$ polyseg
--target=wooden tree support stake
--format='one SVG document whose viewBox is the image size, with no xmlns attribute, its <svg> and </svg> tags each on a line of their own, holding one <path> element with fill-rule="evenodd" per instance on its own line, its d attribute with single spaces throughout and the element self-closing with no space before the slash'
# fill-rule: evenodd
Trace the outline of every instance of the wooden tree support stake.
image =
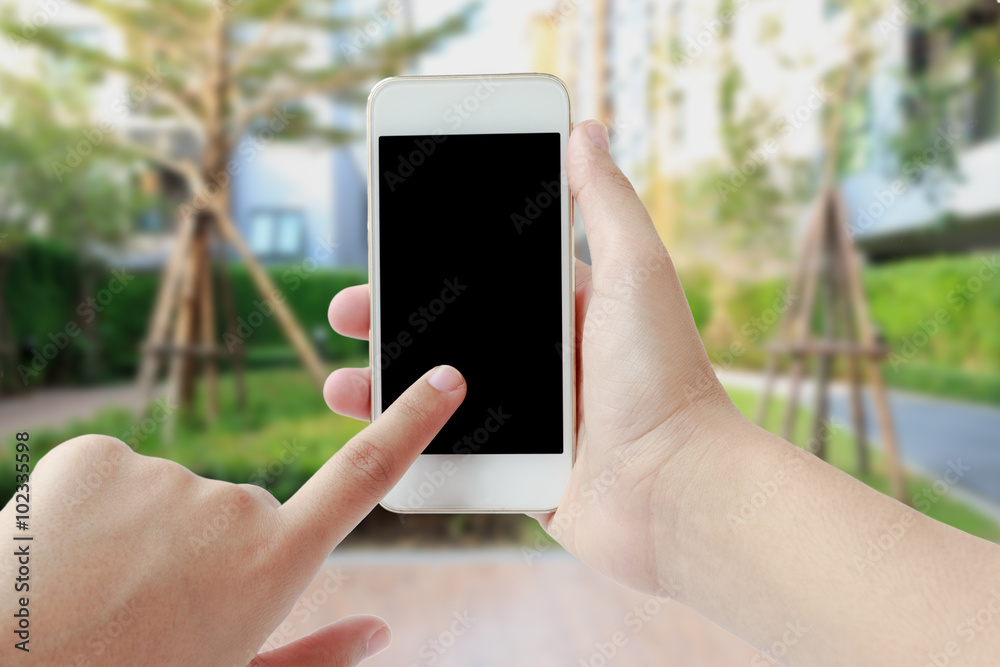
<svg viewBox="0 0 1000 667">
<path fill-rule="evenodd" d="M 769 356 L 764 387 L 757 413 L 757 422 L 764 423 L 783 358 L 790 358 L 790 380 L 788 401 L 782 424 L 782 434 L 787 440 L 794 437 L 803 375 L 811 360 L 815 374 L 816 393 L 810 447 L 817 456 L 826 457 L 827 422 L 829 415 L 829 388 L 836 359 L 842 357 L 846 362 L 850 396 L 850 407 L 857 448 L 858 469 L 863 473 L 869 472 L 865 411 L 862 399 L 861 366 L 865 367 L 894 497 L 905 502 L 907 495 L 888 399 L 879 364 L 889 351 L 876 340 L 860 276 L 860 270 L 848 230 L 845 208 L 841 196 L 828 186 L 821 193 L 814 215 L 806 232 L 798 262 L 793 272 L 792 303 L 778 331 L 777 341 L 768 346 Z M 820 335 L 814 333 L 817 324 Z"/>
</svg>

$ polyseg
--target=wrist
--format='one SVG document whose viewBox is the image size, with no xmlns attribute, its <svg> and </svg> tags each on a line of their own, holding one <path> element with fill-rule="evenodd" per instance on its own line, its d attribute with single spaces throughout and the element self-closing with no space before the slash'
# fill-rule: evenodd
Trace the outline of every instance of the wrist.
<svg viewBox="0 0 1000 667">
<path fill-rule="evenodd" d="M 658 475 L 652 513 L 657 565 L 656 582 L 661 589 L 668 585 L 673 589 L 673 596 L 693 604 L 690 594 L 702 588 L 704 578 L 711 578 L 718 568 L 732 567 L 734 558 L 743 557 L 740 534 L 778 489 L 808 454 L 758 427 L 738 411 L 726 395 L 720 400 L 695 406 L 689 418 L 693 425 L 678 453 L 665 464 Z"/>
</svg>

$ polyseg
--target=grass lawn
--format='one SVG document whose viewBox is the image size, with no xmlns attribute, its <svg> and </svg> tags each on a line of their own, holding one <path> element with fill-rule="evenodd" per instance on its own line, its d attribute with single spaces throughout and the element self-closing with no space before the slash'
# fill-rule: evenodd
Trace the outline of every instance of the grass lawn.
<svg viewBox="0 0 1000 667">
<path fill-rule="evenodd" d="M 172 459 L 203 476 L 235 482 L 256 482 L 284 501 L 351 437 L 366 424 L 331 413 L 308 375 L 300 369 L 276 368 L 248 373 L 248 408 L 243 414 L 237 412 L 231 378 L 224 377 L 220 384 L 223 416 L 213 425 L 206 425 L 198 418 L 179 417 L 173 442 L 166 442 L 164 425 L 149 421 L 138 425 L 130 412 L 110 409 L 87 421 L 52 430 L 31 432 L 33 461 L 60 442 L 83 433 L 102 433 L 117 436 L 133 445 L 138 453 Z M 965 531 L 995 541 L 1000 540 L 1000 526 L 970 508 L 945 496 L 932 503 L 928 515 Z M 856 472 L 852 437 L 845 432 L 834 432 L 828 447 L 829 462 L 882 492 L 889 492 L 884 461 L 878 451 L 872 450 L 872 472 L 862 477 Z M 735 390 L 729 392 L 737 406 L 746 414 L 754 414 L 757 398 L 753 391 Z M 930 490 L 932 481 L 914 476 L 907 479 L 911 497 Z M 807 411 L 801 411 L 796 444 L 806 443 L 809 421 Z M 774 400 L 766 427 L 776 431 L 783 405 Z M 0 490 L 4 504 L 13 492 L 13 474 L 0 478 Z M 13 447 L 5 447 L 0 455 L 0 467 L 13 471 Z M 535 522 L 525 518 L 527 535 L 533 535 L 538 530 Z M 363 358 L 344 365 L 365 365 Z M 4 443 L 13 439 L 5 434 Z"/>
<path fill-rule="evenodd" d="M 932 489 L 933 480 L 911 475 L 907 477 L 907 488 L 911 499 L 920 495 L 931 502 L 927 515 L 969 533 L 994 541 L 1000 541 L 1000 527 L 994 521 L 962 503 L 951 499 L 946 495 L 939 497 Z M 889 494 L 890 490 L 885 461 L 880 451 L 870 448 L 871 473 L 864 475 L 859 474 L 855 455 L 855 446 L 853 436 L 841 428 L 833 432 L 827 447 L 827 459 L 830 463 L 883 493 Z M 747 416 L 755 415 L 758 401 L 757 393 L 748 390 L 728 389 L 729 393 L 736 406 Z M 809 440 L 812 417 L 810 412 L 800 408 L 794 443 L 802 447 Z M 780 431 L 780 424 L 785 407 L 783 401 L 773 400 L 763 428 L 775 433 Z"/>
<path fill-rule="evenodd" d="M 325 404 L 320 391 L 303 370 L 284 368 L 250 372 L 247 377 L 248 407 L 242 415 L 236 411 L 232 378 L 223 376 L 220 383 L 221 418 L 209 427 L 200 420 L 178 418 L 173 442 L 166 442 L 163 425 L 150 420 L 140 425 L 129 411 L 114 409 L 104 411 L 94 418 L 62 428 L 31 432 L 33 461 L 64 440 L 85 433 L 102 433 L 122 438 L 142 454 L 175 460 L 202 476 L 240 483 L 251 482 L 267 487 L 279 500 L 285 500 L 351 437 L 366 423 L 333 414 Z M 13 492 L 13 474 L 3 475 L 1 491 L 5 502 Z M 12 447 L 4 447 L 0 462 L 4 470 L 13 471 Z M 346 365 L 364 365 L 367 360 L 356 360 Z M 148 435 L 142 431 L 142 425 L 151 431 Z M 12 437 L 4 436 L 4 442 L 12 442 Z"/>
</svg>

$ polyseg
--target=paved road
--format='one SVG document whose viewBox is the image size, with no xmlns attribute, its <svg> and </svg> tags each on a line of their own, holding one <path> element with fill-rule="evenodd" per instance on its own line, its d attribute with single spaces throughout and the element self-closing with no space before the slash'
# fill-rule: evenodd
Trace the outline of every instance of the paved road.
<svg viewBox="0 0 1000 667">
<path fill-rule="evenodd" d="M 940 478 L 949 467 L 949 460 L 973 468 L 964 474 L 958 486 L 993 504 L 991 515 L 1000 516 L 1000 409 L 919 395 L 893 390 L 888 394 L 901 453 L 905 463 L 934 479 Z M 842 425 L 849 427 L 851 423 L 847 387 L 836 384 L 831 391 L 831 416 Z M 719 371 L 719 378 L 728 386 L 759 390 L 763 384 L 763 375 L 728 371 Z M 878 431 L 870 397 L 866 394 L 867 429 L 872 442 L 877 443 Z M 805 383 L 803 405 L 812 406 L 812 385 Z M 785 386 L 779 384 L 777 391 L 779 396 L 787 391 Z"/>
<path fill-rule="evenodd" d="M 29 430 L 43 428 L 59 428 L 75 421 L 90 419 L 103 409 L 110 407 L 137 409 L 142 405 L 142 397 L 134 383 L 81 388 L 42 389 L 23 396 L 4 396 L 0 401 L 0 437 L 16 430 Z"/>
<path fill-rule="evenodd" d="M 394 637 L 388 650 L 363 664 L 373 667 L 510 667 L 518 664 L 533 667 L 663 667 L 728 667 L 755 664 L 756 650 L 681 605 L 635 592 L 608 580 L 564 552 L 552 552 L 528 562 L 517 549 L 457 551 L 335 551 L 285 622 L 266 644 L 270 649 L 298 638 L 344 616 L 357 613 L 374 613 L 388 620 Z M 609 660 L 600 655 L 601 650 L 615 653 Z"/>
<path fill-rule="evenodd" d="M 935 479 L 943 475 L 951 460 L 972 466 L 958 485 L 991 505 L 983 509 L 1000 518 L 1000 409 L 922 396 L 900 391 L 890 391 L 890 402 L 902 454 L 907 465 Z M 131 408 L 137 406 L 138 395 L 131 383 L 122 385 L 74 389 L 43 390 L 26 396 L 0 399 L 0 436 L 14 430 L 61 426 L 73 421 L 91 417 L 102 408 L 113 406 Z M 719 371 L 719 376 L 726 385 L 759 391 L 763 384 L 763 375 L 756 373 Z M 831 411 L 834 418 L 846 427 L 851 424 L 846 386 L 835 384 L 831 391 Z M 868 418 L 867 425 L 872 441 L 877 444 L 878 434 L 870 399 L 866 398 Z M 803 405 L 811 405 L 811 381 L 804 383 Z M 787 389 L 779 383 L 777 391 L 782 395 Z"/>
</svg>

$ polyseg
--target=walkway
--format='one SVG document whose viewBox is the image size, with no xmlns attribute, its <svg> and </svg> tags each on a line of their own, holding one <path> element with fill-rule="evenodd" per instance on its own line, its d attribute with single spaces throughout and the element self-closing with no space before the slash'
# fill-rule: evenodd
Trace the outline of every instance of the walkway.
<svg viewBox="0 0 1000 667">
<path fill-rule="evenodd" d="M 550 667 L 724 667 L 769 663 L 748 645 L 679 604 L 634 592 L 603 577 L 564 552 L 552 552 L 527 562 L 517 549 L 458 551 L 335 551 L 281 628 L 269 640 L 272 648 L 307 634 L 338 618 L 357 613 L 374 613 L 388 620 L 394 636 L 390 648 L 370 661 L 371 667 L 510 667 L 514 665 Z"/>
<path fill-rule="evenodd" d="M 958 487 L 979 497 L 979 504 L 972 498 L 964 498 L 996 517 L 1000 517 L 1000 408 L 926 396 L 890 389 L 889 399 L 901 454 L 907 466 L 933 479 L 939 479 L 948 468 L 950 460 L 972 468 L 963 475 Z M 849 429 L 851 423 L 847 387 L 843 384 L 834 384 L 830 393 L 831 416 L 839 424 Z M 719 379 L 727 386 L 761 391 L 764 383 L 764 374 L 732 371 L 718 371 Z M 868 417 L 866 426 L 872 442 L 877 444 L 878 430 L 870 397 L 865 393 L 865 406 Z M 803 383 L 802 406 L 811 407 L 813 403 L 813 384 L 811 380 Z M 787 379 L 783 379 L 776 387 L 776 397 L 787 396 Z M 993 507 L 983 507 L 981 500 L 986 500 Z"/>
<path fill-rule="evenodd" d="M 136 410 L 141 404 L 141 397 L 134 383 L 79 388 L 42 389 L 25 395 L 0 397 L 0 436 L 19 430 L 35 430 L 43 428 L 59 428 L 76 421 L 90 419 L 102 410 L 111 407 L 119 407 Z"/>
</svg>

